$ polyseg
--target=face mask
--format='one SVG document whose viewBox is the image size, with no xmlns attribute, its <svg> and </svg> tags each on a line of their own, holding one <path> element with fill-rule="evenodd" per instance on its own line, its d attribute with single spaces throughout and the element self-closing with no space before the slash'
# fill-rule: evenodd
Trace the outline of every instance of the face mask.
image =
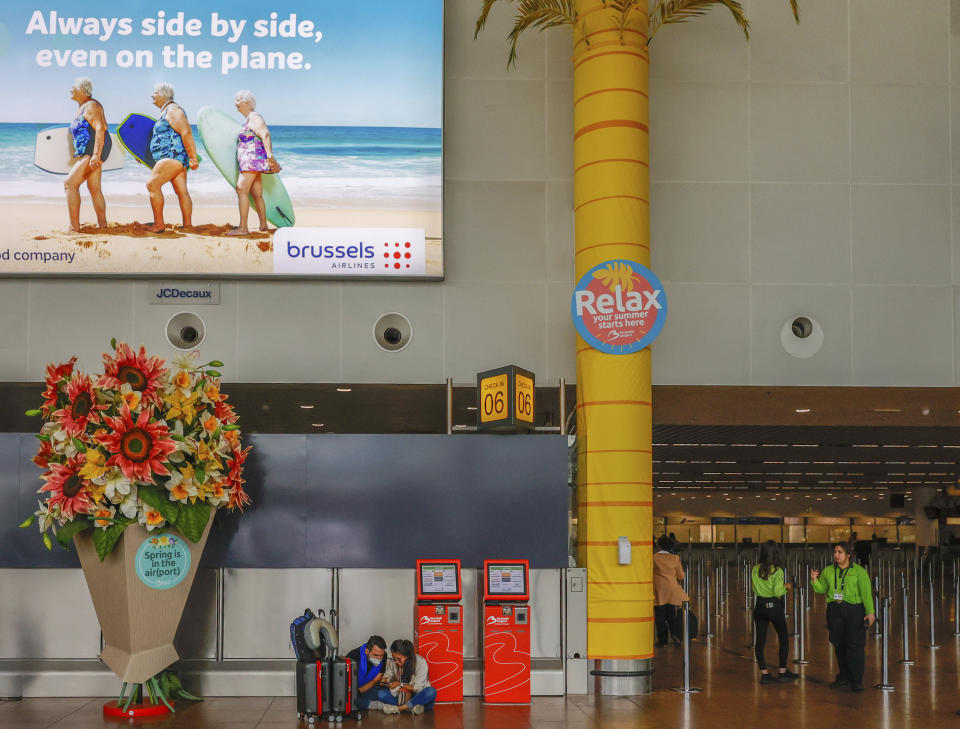
<svg viewBox="0 0 960 729">
<path fill-rule="evenodd" d="M 368 655 L 368 659 L 371 664 L 375 666 L 379 666 L 382 661 L 382 658 L 376 658 L 369 656 Z"/>
</svg>

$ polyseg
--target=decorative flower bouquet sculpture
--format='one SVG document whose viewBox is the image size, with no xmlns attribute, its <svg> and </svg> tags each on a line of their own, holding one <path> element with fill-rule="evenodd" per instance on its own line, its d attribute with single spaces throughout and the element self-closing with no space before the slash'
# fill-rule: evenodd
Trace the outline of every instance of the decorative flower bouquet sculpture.
<svg viewBox="0 0 960 729">
<path fill-rule="evenodd" d="M 104 354 L 104 374 L 93 377 L 74 370 L 76 356 L 61 365 L 48 365 L 42 408 L 27 412 L 45 419 L 38 436 L 41 445 L 33 461 L 44 470 L 39 509 L 20 526 L 38 522 L 46 547 L 52 548 L 51 533 L 65 548 L 74 540 L 106 643 L 100 658 L 124 681 L 123 691 L 114 708 L 124 716 L 134 715 L 130 704 L 139 693 L 163 711 L 170 709 L 165 690 L 180 685 L 163 671 L 178 658 L 172 642 L 216 508 L 241 509 L 251 501 L 243 488 L 242 469 L 250 448 L 242 448 L 236 413 L 220 390 L 218 361 L 196 366 L 189 357 L 176 359 L 173 369 L 167 369 L 163 360 L 113 340 L 114 353 Z M 127 684 L 135 684 L 127 698 Z"/>
</svg>

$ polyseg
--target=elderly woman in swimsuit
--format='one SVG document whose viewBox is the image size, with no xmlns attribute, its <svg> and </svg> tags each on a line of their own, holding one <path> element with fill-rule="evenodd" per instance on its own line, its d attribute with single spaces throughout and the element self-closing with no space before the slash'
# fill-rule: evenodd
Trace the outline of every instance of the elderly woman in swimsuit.
<svg viewBox="0 0 960 729">
<path fill-rule="evenodd" d="M 92 82 L 86 77 L 77 78 L 71 89 L 71 98 L 78 103 L 78 112 L 70 127 L 73 145 L 74 163 L 64 183 L 69 217 L 69 231 L 79 233 L 80 227 L 79 217 L 81 201 L 80 196 L 80 185 L 86 182 L 97 218 L 98 227 L 103 228 L 107 226 L 105 201 L 101 189 L 102 166 L 111 149 L 111 142 L 102 105 L 92 97 Z"/>
<path fill-rule="evenodd" d="M 161 187 L 169 181 L 177 195 L 182 215 L 182 224 L 185 229 L 192 227 L 192 202 L 187 187 L 187 169 L 198 169 L 199 164 L 195 143 L 187 117 L 182 108 L 174 102 L 174 89 L 169 83 L 157 83 L 153 90 L 152 101 L 160 110 L 159 118 L 154 126 L 150 143 L 150 151 L 155 163 L 147 183 L 150 202 L 154 217 L 153 222 L 147 229 L 152 232 L 162 232 L 165 228 L 163 217 L 164 198 Z"/>
<path fill-rule="evenodd" d="M 261 174 L 266 173 L 276 173 L 281 169 L 273 155 L 270 132 L 261 115 L 255 111 L 256 99 L 250 91 L 240 90 L 235 93 L 235 105 L 237 109 L 246 120 L 238 135 L 237 157 L 239 168 L 239 175 L 236 187 L 239 211 L 239 225 L 226 235 L 245 235 L 249 233 L 247 225 L 249 209 L 249 196 L 253 197 L 259 219 L 259 231 L 268 231 L 268 226 L 262 189 Z"/>
</svg>

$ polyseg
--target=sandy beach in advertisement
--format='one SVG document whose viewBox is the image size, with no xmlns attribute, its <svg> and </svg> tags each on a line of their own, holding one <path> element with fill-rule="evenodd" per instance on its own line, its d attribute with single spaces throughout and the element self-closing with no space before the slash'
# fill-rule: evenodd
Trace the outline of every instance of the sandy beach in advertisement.
<svg viewBox="0 0 960 729">
<path fill-rule="evenodd" d="M 257 215 L 251 211 L 250 222 L 252 232 L 248 236 L 232 237 L 225 234 L 236 225 L 238 214 L 236 207 L 195 205 L 191 230 L 182 229 L 176 197 L 168 196 L 165 203 L 166 232 L 157 234 L 145 230 L 152 217 L 145 199 L 143 207 L 108 206 L 109 228 L 97 229 L 94 212 L 85 198 L 81 211 L 81 233 L 67 233 L 66 204 L 0 202 L 0 214 L 8 231 L 0 241 L 0 274 L 81 274 L 214 275 L 218 274 L 269 275 L 273 273 L 273 232 L 256 232 Z M 392 227 L 423 228 L 426 236 L 426 276 L 437 277 L 443 276 L 441 212 L 423 211 L 326 209 L 314 207 L 297 211 L 297 227 Z"/>
</svg>

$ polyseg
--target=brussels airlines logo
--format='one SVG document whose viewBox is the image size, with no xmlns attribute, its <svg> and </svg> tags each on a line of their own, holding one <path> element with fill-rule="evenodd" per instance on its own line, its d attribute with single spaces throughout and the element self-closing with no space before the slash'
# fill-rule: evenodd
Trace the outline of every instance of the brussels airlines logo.
<svg viewBox="0 0 960 729">
<path fill-rule="evenodd" d="M 652 271 L 636 262 L 624 260 L 612 260 L 600 264 L 586 273 L 576 286 L 571 305 L 573 320 L 578 333 L 594 348 L 609 354 L 631 354 L 648 346 L 659 334 L 664 324 L 667 312 L 667 303 L 662 284 Z"/>
<path fill-rule="evenodd" d="M 402 228 L 322 228 L 289 227 L 278 229 L 273 236 L 274 273 L 341 276 L 361 275 L 366 276 L 421 276 L 425 274 L 425 233 L 423 229 Z"/>
<path fill-rule="evenodd" d="M 509 624 L 509 618 L 505 617 L 489 616 L 486 620 L 486 625 L 504 625 Z"/>
<path fill-rule="evenodd" d="M 437 625 L 442 624 L 442 617 L 438 616 L 421 616 L 420 621 L 420 625 Z"/>
</svg>

